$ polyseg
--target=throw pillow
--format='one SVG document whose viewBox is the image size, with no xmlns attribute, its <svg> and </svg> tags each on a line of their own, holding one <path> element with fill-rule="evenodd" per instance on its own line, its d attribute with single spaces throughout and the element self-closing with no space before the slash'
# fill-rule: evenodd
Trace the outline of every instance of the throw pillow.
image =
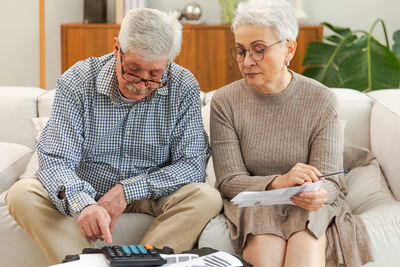
<svg viewBox="0 0 400 267">
<path fill-rule="evenodd" d="M 393 197 L 389 189 L 386 181 L 377 160 L 372 160 L 368 165 L 354 168 L 349 173 L 345 175 L 345 181 L 348 192 L 346 198 L 352 209 L 355 214 L 360 214 L 373 207 L 382 204 L 383 202 L 392 201 Z"/>
<path fill-rule="evenodd" d="M 210 140 L 210 100 L 207 104 L 202 107 L 202 117 L 204 128 Z M 212 156 L 210 156 L 206 169 L 206 183 L 210 184 L 210 185 L 214 186 L 216 180 L 214 171 L 213 162 Z"/>
<path fill-rule="evenodd" d="M 375 157 L 367 148 L 360 147 L 353 144 L 347 139 L 345 139 L 344 144 L 343 165 L 344 169 L 348 171 L 358 167 L 368 165 L 373 159 L 374 161 Z"/>
<path fill-rule="evenodd" d="M 36 151 L 32 154 L 32 156 L 25 170 L 25 172 L 21 175 L 20 175 L 19 179 L 21 179 L 29 177 L 34 177 L 38 169 L 38 155 Z M 49 118 L 50 117 L 41 117 L 37 118 L 32 118 L 31 121 L 32 126 L 34 129 L 34 133 L 36 141 L 38 141 L 39 137 L 45 126 Z"/>
</svg>

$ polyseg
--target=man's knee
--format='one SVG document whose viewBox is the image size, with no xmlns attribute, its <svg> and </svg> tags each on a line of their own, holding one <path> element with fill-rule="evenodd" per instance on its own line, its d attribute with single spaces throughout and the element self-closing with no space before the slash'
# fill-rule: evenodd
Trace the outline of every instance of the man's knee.
<svg viewBox="0 0 400 267">
<path fill-rule="evenodd" d="M 220 194 L 215 188 L 208 184 L 204 183 L 194 183 L 196 184 L 191 184 L 192 188 L 191 193 L 196 200 L 197 204 L 199 208 L 201 207 L 202 209 L 207 211 L 215 216 L 221 211 L 222 205 L 222 199 Z"/>
<path fill-rule="evenodd" d="M 33 203 L 38 196 L 35 192 L 35 187 L 37 188 L 41 182 L 35 178 L 26 178 L 21 180 L 20 180 L 13 184 L 8 191 L 5 197 L 5 202 L 8 207 L 9 212 L 13 217 L 17 210 L 29 210 L 29 206 Z"/>
</svg>

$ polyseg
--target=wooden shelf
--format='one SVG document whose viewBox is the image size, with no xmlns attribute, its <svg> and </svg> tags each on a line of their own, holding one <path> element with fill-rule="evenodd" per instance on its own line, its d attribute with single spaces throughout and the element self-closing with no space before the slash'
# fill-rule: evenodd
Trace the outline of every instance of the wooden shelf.
<svg viewBox="0 0 400 267">
<path fill-rule="evenodd" d="M 231 82 L 242 78 L 236 62 L 231 59 L 229 52 L 230 48 L 234 45 L 234 37 L 231 31 L 230 25 L 184 25 L 183 30 L 181 54 L 175 59 L 175 62 L 190 70 L 195 76 L 201 86 L 201 90 L 207 92 L 221 87 Z M 113 43 L 113 37 L 118 36 L 120 24 L 61 24 L 61 32 L 62 72 L 63 72 L 73 65 L 76 61 L 85 59 L 90 56 L 99 57 L 112 51 Z M 300 26 L 297 51 L 295 56 L 291 62 L 290 68 L 300 74 L 303 70 L 302 63 L 308 42 L 321 40 L 323 28 L 322 26 Z"/>
</svg>

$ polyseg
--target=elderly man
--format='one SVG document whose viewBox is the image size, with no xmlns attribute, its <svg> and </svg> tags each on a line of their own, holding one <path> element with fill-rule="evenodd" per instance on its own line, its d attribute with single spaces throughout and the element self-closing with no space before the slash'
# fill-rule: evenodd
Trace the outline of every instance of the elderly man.
<svg viewBox="0 0 400 267">
<path fill-rule="evenodd" d="M 38 142 L 39 168 L 35 178 L 20 180 L 8 192 L 6 200 L 10 213 L 19 225 L 25 229 L 42 250 L 51 263 L 60 262 L 66 254 L 79 253 L 84 247 L 92 247 L 98 238 L 111 244 L 113 228 L 118 217 L 124 212 L 137 212 L 150 214 L 156 217 L 141 242 L 161 247 L 167 245 L 179 252 L 193 248 L 201 231 L 210 219 L 218 214 L 222 206 L 219 193 L 212 187 L 204 183 L 205 169 L 209 155 L 208 139 L 202 124 L 198 82 L 189 71 L 172 62 L 181 49 L 182 27 L 175 18 L 157 10 L 143 8 L 131 10 L 123 20 L 118 38 L 114 38 L 113 52 L 100 58 L 92 58 L 79 62 L 64 73 L 57 83 L 57 91 L 51 117 Z"/>
</svg>

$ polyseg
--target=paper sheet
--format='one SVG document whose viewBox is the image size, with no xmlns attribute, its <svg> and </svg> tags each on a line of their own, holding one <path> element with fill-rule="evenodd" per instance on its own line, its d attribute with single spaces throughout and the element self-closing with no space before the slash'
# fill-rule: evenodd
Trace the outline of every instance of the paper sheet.
<svg viewBox="0 0 400 267">
<path fill-rule="evenodd" d="M 290 204 L 294 205 L 290 200 L 291 197 L 298 194 L 302 192 L 313 192 L 318 190 L 321 186 L 324 181 L 319 181 L 307 185 L 288 188 L 284 188 L 280 189 L 272 190 L 257 192 L 242 192 L 237 195 L 231 200 L 234 204 L 238 204 L 240 208 L 259 205 L 269 205 Z"/>
<path fill-rule="evenodd" d="M 201 266 L 210 267 L 220 267 L 239 266 L 243 266 L 243 265 L 239 259 L 228 253 L 222 251 L 218 251 L 218 252 L 213 253 L 194 259 L 184 262 L 182 262 L 174 264 L 163 265 L 163 266 L 170 267 L 197 267 Z"/>
</svg>

